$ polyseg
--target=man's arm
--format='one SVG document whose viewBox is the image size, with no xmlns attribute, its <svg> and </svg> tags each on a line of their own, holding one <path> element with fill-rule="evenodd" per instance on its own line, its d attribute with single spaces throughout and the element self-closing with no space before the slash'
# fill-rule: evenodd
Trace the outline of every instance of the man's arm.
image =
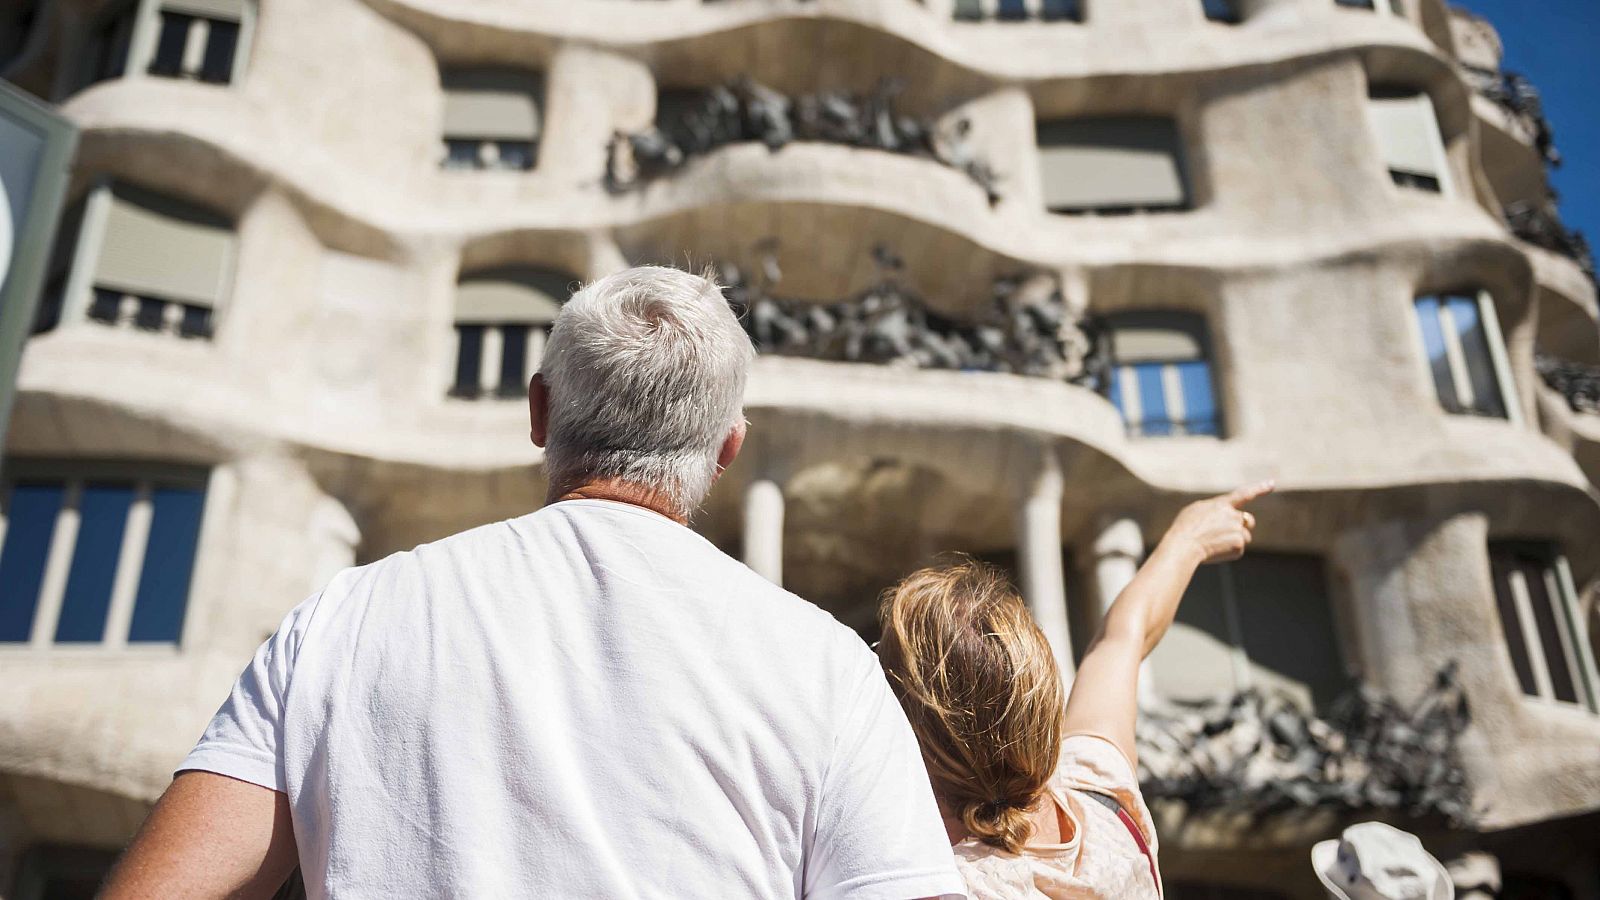
<svg viewBox="0 0 1600 900">
<path fill-rule="evenodd" d="M 212 898 L 268 898 L 282 885 L 298 862 L 287 797 L 280 792 L 210 772 L 188 771 L 179 774 L 163 795 L 114 870 L 101 896 L 102 900 L 167 900 L 178 897 L 205 900 Z"/>
<path fill-rule="evenodd" d="M 1241 507 L 1274 489 L 1271 482 L 1264 482 L 1187 506 L 1138 573 L 1113 603 L 1078 668 L 1066 708 L 1065 733 L 1094 733 L 1111 741 L 1136 765 L 1135 739 L 1139 668 L 1172 624 L 1183 595 L 1199 564 L 1230 561 L 1241 557 L 1252 538 L 1255 518 Z"/>
</svg>

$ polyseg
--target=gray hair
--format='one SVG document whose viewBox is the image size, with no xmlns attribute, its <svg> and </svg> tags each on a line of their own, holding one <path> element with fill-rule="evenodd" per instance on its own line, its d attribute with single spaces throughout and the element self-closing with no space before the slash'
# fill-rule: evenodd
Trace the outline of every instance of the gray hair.
<svg viewBox="0 0 1600 900">
<path fill-rule="evenodd" d="M 557 316 L 539 367 L 550 396 L 546 467 L 551 486 L 572 487 L 588 479 L 614 479 L 645 487 L 665 497 L 678 515 L 686 517 L 703 502 L 717 474 L 717 455 L 726 437 L 743 419 L 743 395 L 754 349 L 715 281 L 666 266 L 635 267 L 601 278 L 576 292 Z"/>
</svg>

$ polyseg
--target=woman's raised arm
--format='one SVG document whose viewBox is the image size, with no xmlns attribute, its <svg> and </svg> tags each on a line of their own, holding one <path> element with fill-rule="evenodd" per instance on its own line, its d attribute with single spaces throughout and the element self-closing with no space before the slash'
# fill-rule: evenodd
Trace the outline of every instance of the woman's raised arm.
<svg viewBox="0 0 1600 900">
<path fill-rule="evenodd" d="M 1136 766 L 1135 729 L 1137 718 L 1138 677 L 1141 662 L 1154 649 L 1172 623 L 1184 592 L 1199 565 L 1239 559 L 1252 539 L 1255 519 L 1242 507 L 1273 490 L 1274 483 L 1269 480 L 1186 506 L 1144 565 L 1108 610 L 1099 630 L 1080 663 L 1065 710 L 1065 734 L 1092 733 L 1112 741 Z"/>
</svg>

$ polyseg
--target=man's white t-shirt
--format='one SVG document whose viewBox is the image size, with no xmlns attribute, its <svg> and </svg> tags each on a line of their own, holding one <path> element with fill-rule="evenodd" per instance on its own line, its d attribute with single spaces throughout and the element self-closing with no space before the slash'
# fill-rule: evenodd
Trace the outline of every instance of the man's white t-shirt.
<svg viewBox="0 0 1600 900">
<path fill-rule="evenodd" d="M 207 770 L 287 793 L 308 893 L 314 898 L 473 897 L 720 897 L 905 898 L 964 895 L 914 737 L 870 649 L 831 616 L 766 581 L 682 525 L 643 509 L 609 501 L 576 500 L 463 533 L 338 575 L 321 593 L 297 607 L 260 649 L 180 770 Z"/>
</svg>

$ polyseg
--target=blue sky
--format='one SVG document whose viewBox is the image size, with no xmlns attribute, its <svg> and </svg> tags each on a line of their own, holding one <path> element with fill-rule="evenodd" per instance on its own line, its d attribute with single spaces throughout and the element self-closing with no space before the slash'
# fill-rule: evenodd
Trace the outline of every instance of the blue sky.
<svg viewBox="0 0 1600 900">
<path fill-rule="evenodd" d="M 1505 67 L 1527 75 L 1541 91 L 1557 145 L 1564 158 L 1564 165 L 1554 172 L 1553 183 L 1559 193 L 1564 221 L 1586 233 L 1592 243 L 1600 247 L 1600 64 L 1596 46 L 1600 41 L 1600 0 L 1457 0 L 1458 4 L 1493 21 L 1505 42 Z"/>
</svg>

